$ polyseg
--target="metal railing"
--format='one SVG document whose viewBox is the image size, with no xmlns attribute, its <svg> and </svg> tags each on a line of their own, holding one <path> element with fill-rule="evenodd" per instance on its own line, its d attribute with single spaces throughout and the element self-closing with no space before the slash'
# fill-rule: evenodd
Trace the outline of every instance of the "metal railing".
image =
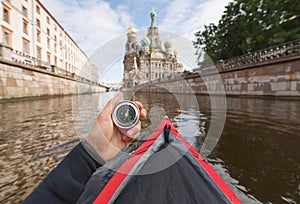
<svg viewBox="0 0 300 204">
<path fill-rule="evenodd" d="M 221 70 L 219 71 L 233 69 L 245 66 L 256 63 L 270 61 L 278 59 L 285 57 L 295 56 L 300 54 L 300 40 L 297 40 L 293 41 L 274 46 L 261 50 L 257 51 L 244 55 L 222 61 L 222 60 L 217 63 L 221 63 Z"/>
<path fill-rule="evenodd" d="M 0 53 L 1 57 L 7 60 L 11 60 L 11 61 L 23 64 L 47 71 L 55 74 L 60 76 L 72 78 L 77 81 L 81 82 L 95 86 L 102 86 L 107 87 L 100 83 L 90 80 L 84 77 L 78 75 L 72 72 L 70 72 L 62 68 L 60 68 L 47 62 L 45 62 L 28 54 L 11 48 L 0 44 L 0 45 L 2 52 Z M 3 56 L 4 52 L 6 56 Z M 2 50 L 5 49 L 5 51 Z"/>
<path fill-rule="evenodd" d="M 50 64 L 39 59 L 33 57 L 28 54 L 21 52 L 17 50 L 12 50 L 11 57 L 11 59 L 12 61 L 24 64 L 32 66 L 44 66 L 49 68 L 50 70 L 51 66 Z"/>
</svg>

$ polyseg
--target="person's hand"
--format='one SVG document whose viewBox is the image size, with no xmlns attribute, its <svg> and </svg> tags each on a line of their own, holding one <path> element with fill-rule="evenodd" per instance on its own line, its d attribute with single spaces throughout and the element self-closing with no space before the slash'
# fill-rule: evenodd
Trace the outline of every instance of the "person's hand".
<svg viewBox="0 0 300 204">
<path fill-rule="evenodd" d="M 99 115 L 93 127 L 88 135 L 86 139 L 87 141 L 95 150 L 104 161 L 105 162 L 111 159 L 119 153 L 121 149 L 123 149 L 127 144 L 138 136 L 140 132 L 141 128 L 141 122 L 139 121 L 137 125 L 127 131 L 121 130 L 115 126 L 112 120 L 112 112 L 116 104 L 120 102 L 122 98 L 122 94 L 118 93 L 116 96 L 109 101 Z M 146 111 L 141 103 L 137 101 L 133 102 L 139 107 L 140 111 L 140 117 L 145 119 L 146 115 Z"/>
</svg>

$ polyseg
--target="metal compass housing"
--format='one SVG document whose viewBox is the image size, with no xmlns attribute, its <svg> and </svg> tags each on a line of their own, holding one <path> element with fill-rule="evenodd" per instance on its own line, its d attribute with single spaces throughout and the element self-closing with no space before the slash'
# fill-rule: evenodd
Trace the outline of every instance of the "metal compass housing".
<svg viewBox="0 0 300 204">
<path fill-rule="evenodd" d="M 135 126 L 138 122 L 140 117 L 140 112 L 138 107 L 134 102 L 127 100 L 123 100 L 125 101 L 122 101 L 115 106 L 114 109 L 112 113 L 112 118 L 115 125 L 121 129 L 126 129 L 124 130 L 130 129 Z"/>
</svg>

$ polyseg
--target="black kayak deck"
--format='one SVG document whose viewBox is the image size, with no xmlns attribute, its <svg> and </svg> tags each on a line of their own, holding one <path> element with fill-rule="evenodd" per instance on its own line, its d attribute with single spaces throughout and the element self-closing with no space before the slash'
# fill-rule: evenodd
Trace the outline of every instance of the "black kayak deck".
<svg viewBox="0 0 300 204">
<path fill-rule="evenodd" d="M 95 203 L 99 204 L 106 203 L 141 203 L 145 204 L 176 203 L 180 204 L 185 203 L 242 203 L 219 175 L 215 171 L 201 156 L 179 133 L 168 118 L 165 118 L 147 140 L 141 144 L 133 154 L 119 154 L 119 156 L 97 170 L 88 183 L 85 190 L 78 201 L 78 203 Z"/>
</svg>

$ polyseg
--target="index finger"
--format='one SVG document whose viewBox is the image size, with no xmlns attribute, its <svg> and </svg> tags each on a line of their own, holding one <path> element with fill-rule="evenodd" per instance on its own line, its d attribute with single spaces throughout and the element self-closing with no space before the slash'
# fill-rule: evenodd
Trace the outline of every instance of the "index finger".
<svg viewBox="0 0 300 204">
<path fill-rule="evenodd" d="M 143 108 L 143 104 L 139 101 L 133 101 L 138 107 L 141 111 Z"/>
<path fill-rule="evenodd" d="M 146 112 L 147 112 L 143 105 L 140 101 L 134 101 L 134 102 L 138 107 L 140 111 L 140 114 L 141 118 L 145 118 L 146 116 Z"/>
</svg>

